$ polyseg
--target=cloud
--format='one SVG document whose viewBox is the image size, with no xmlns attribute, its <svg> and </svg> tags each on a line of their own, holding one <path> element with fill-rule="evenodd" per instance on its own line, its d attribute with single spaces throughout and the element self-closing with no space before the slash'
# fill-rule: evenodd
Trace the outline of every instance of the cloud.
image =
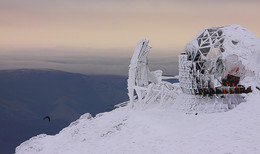
<svg viewBox="0 0 260 154">
<path fill-rule="evenodd" d="M 118 75 L 122 75 L 127 76 L 128 71 L 129 67 L 128 67 L 130 59 L 130 58 L 126 60 L 121 58 L 115 59 L 107 59 L 105 57 L 101 61 L 99 57 L 95 60 L 91 61 L 79 61 L 76 59 L 72 61 L 66 60 L 39 60 L 35 59 L 25 60 L 15 60 L 11 59 L 1 60 L 0 63 L 0 69 L 14 69 L 31 68 L 38 69 L 42 68 L 55 69 L 67 71 L 72 72 L 87 74 L 101 74 Z M 154 63 L 152 59 L 149 63 L 150 67 L 151 70 L 155 70 L 159 69 L 163 70 L 164 74 L 171 75 L 177 75 L 178 71 L 178 65 L 177 61 Z"/>
<path fill-rule="evenodd" d="M 114 49 L 87 49 L 62 47 L 57 49 L 44 49 L 40 48 L 26 49 L 9 49 L 0 48 L 0 69 L 11 69 L 34 68 L 42 68 L 55 69 L 72 72 L 87 74 L 103 74 L 122 75 L 127 76 L 129 67 L 130 60 L 133 53 L 133 51 L 128 51 L 125 49 L 116 48 Z M 152 70 L 162 69 L 166 74 L 172 74 L 176 75 L 178 72 L 177 54 L 167 51 L 159 53 L 155 51 L 151 51 L 149 58 L 149 65 Z"/>
</svg>

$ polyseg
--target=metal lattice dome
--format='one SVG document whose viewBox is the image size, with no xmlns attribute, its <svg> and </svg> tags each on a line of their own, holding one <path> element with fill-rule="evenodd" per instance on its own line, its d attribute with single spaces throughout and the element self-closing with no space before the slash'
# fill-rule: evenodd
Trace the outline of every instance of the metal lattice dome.
<svg viewBox="0 0 260 154">
<path fill-rule="evenodd" d="M 251 92 L 251 87 L 245 87 L 241 81 L 245 79 L 246 76 L 255 76 L 259 68 L 254 67 L 259 61 L 255 60 L 254 56 L 260 56 L 259 38 L 244 28 L 238 25 L 229 25 L 231 26 L 217 27 L 212 27 L 206 28 L 201 31 L 189 42 L 185 45 L 184 52 L 179 57 L 179 75 L 180 85 L 183 91 L 188 94 L 219 94 L 246 93 Z"/>
</svg>

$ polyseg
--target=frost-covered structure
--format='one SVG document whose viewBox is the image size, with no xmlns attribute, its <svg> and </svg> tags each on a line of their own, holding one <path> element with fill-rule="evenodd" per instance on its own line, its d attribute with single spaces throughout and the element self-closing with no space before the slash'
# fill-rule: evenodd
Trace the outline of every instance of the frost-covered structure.
<svg viewBox="0 0 260 154">
<path fill-rule="evenodd" d="M 163 79 L 167 79 L 171 77 L 163 77 L 162 74 L 162 70 L 150 71 L 149 67 L 148 66 L 148 57 L 147 57 L 150 51 L 151 47 L 148 45 L 149 41 L 145 39 L 141 39 L 137 44 L 129 66 L 128 91 L 129 98 L 132 105 L 133 107 L 135 102 L 139 102 L 139 104 L 149 104 L 149 102 L 159 101 L 161 103 L 168 101 L 173 97 L 178 94 L 179 90 L 179 87 L 168 82 L 164 81 L 163 80 Z M 136 94 L 137 96 L 134 95 Z"/>
<path fill-rule="evenodd" d="M 217 112 L 226 111 L 233 108 L 237 105 L 244 101 L 244 97 L 240 94 L 245 93 L 249 93 L 259 88 L 260 78 L 260 42 L 259 38 L 244 28 L 238 25 L 229 25 L 231 26 L 217 27 L 211 27 L 201 30 L 191 41 L 187 43 L 184 49 L 184 53 L 179 54 L 179 74 L 178 78 L 180 82 L 173 84 L 162 80 L 166 78 L 164 77 L 161 70 L 151 71 L 148 66 L 148 59 L 147 57 L 151 47 L 148 45 L 149 41 L 145 39 L 140 40 L 136 47 L 130 64 L 128 84 L 128 93 L 132 107 L 136 103 L 144 105 L 153 102 L 158 102 L 163 103 L 168 102 L 178 104 L 174 99 L 180 99 L 180 104 L 175 106 L 182 110 L 210 112 Z M 183 91 L 185 95 L 181 95 Z"/>
<path fill-rule="evenodd" d="M 50 135 L 42 134 L 34 137 L 24 142 L 16 147 L 15 154 L 47 154 L 54 153 L 58 154 L 103 153 L 113 154 L 122 152 L 127 154 L 138 153 L 260 153 L 260 137 L 259 133 L 260 127 L 260 123 L 259 119 L 260 115 L 259 108 L 260 91 L 255 87 L 259 87 L 259 62 L 260 42 L 258 38 L 240 26 L 235 25 L 217 28 L 213 27 L 204 29 L 187 44 L 185 48 L 185 53 L 180 55 L 180 79 L 180 85 L 177 83 L 172 84 L 163 80 L 162 71 L 149 71 L 147 56 L 151 48 L 148 45 L 149 41 L 143 39 L 139 41 L 132 57 L 129 71 L 128 88 L 131 105 L 142 105 L 152 103 L 160 103 L 171 102 L 167 109 L 161 109 L 156 105 L 146 109 L 141 112 L 124 107 L 119 108 L 112 111 L 98 114 L 94 117 L 87 113 L 55 135 Z M 219 94 L 194 95 L 197 90 L 192 82 L 196 83 L 198 87 L 206 88 L 219 87 L 228 88 L 229 92 L 231 87 L 238 87 L 239 84 L 245 87 L 253 86 L 251 95 L 229 94 L 225 93 Z M 234 105 L 244 100 L 247 101 L 241 107 L 226 114 L 197 114 L 201 111 L 210 113 L 229 110 Z M 176 112 L 176 109 L 186 111 L 184 112 Z M 193 79 L 199 76 L 199 81 Z M 195 110 L 195 114 L 191 113 Z"/>
<path fill-rule="evenodd" d="M 179 55 L 179 79 L 181 88 L 184 93 L 194 95 L 233 94 L 248 93 L 252 91 L 251 86 L 256 85 L 247 78 L 253 79 L 253 81 L 259 81 L 259 65 L 260 55 L 259 38 L 244 28 L 238 25 L 229 25 L 231 26 L 219 27 L 212 27 L 206 28 L 199 32 L 191 41 L 187 43 L 184 49 L 184 53 Z"/>
</svg>

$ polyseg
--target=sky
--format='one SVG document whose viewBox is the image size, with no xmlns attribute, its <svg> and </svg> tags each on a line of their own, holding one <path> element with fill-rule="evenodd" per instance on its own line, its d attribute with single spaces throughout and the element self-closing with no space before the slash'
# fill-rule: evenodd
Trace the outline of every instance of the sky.
<svg viewBox="0 0 260 154">
<path fill-rule="evenodd" d="M 129 62 L 136 44 L 141 38 L 147 38 L 150 42 L 152 49 L 149 56 L 151 69 L 163 69 L 164 74 L 178 74 L 177 55 L 182 52 L 185 45 L 199 31 L 204 28 L 212 26 L 221 26 L 233 24 L 238 24 L 248 29 L 259 37 L 260 35 L 260 0 L 156 0 L 52 0 L 0 0 L 0 69 L 33 68 L 47 68 L 58 69 L 66 71 L 88 74 L 104 74 L 127 75 Z"/>
</svg>

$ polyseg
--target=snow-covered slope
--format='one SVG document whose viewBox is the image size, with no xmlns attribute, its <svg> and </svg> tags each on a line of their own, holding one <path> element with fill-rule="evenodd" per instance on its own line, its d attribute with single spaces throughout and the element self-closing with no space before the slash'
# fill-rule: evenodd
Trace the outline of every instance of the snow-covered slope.
<svg viewBox="0 0 260 154">
<path fill-rule="evenodd" d="M 134 73 L 143 68 L 144 72 L 149 72 L 146 57 L 137 59 L 137 55 L 141 55 L 139 51 L 133 57 L 140 62 L 140 66 L 130 65 L 130 78 L 132 71 L 133 78 L 142 81 L 144 78 L 147 84 L 128 84 L 129 87 L 138 90 L 149 91 L 145 93 L 139 93 L 138 97 L 146 100 L 138 102 L 133 95 L 134 91 L 130 96 L 131 102 L 127 106 L 116 109 L 110 112 L 98 114 L 94 119 L 88 114 L 84 114 L 76 121 L 72 123 L 58 134 L 53 136 L 43 134 L 32 138 L 16 148 L 16 154 L 83 154 L 87 153 L 96 154 L 154 154 L 187 154 L 206 154 L 210 153 L 237 154 L 256 154 L 260 153 L 260 89 L 259 91 L 260 68 L 258 65 L 260 61 L 260 40 L 255 36 L 240 26 L 235 25 L 222 28 L 224 33 L 225 39 L 223 43 L 226 51 L 224 58 L 229 59 L 228 56 L 235 55 L 239 57 L 235 62 L 240 62 L 249 70 L 245 74 L 245 78 L 250 77 L 247 80 L 243 79 L 244 85 L 252 86 L 252 93 L 244 94 L 216 95 L 214 99 L 209 95 L 188 95 L 181 92 L 179 83 L 172 84 L 164 82 L 152 83 L 148 84 L 147 74 L 138 76 Z M 187 48 L 194 45 L 195 38 L 185 47 Z M 234 104 L 235 99 L 239 99 L 239 103 Z M 142 44 L 146 40 L 141 40 L 138 44 Z M 131 82 L 137 82 L 134 80 L 127 80 Z M 141 47 L 137 45 L 137 51 Z M 152 97 L 143 97 L 144 95 L 150 96 Z"/>
<path fill-rule="evenodd" d="M 253 154 L 260 153 L 260 91 L 255 91 L 254 93 L 248 94 L 245 98 L 247 101 L 239 105 L 234 109 L 227 112 L 207 114 L 203 113 L 188 113 L 179 111 L 172 105 L 162 106 L 152 105 L 145 109 L 131 109 L 128 106 L 116 109 L 110 112 L 100 114 L 93 118 L 86 114 L 56 135 L 52 136 L 43 134 L 32 138 L 16 148 L 16 154 L 35 154 L 39 153 L 44 154 L 81 154 L 85 153 L 98 154 L 107 153 L 111 154 L 120 153 L 150 153 L 216 153 L 251 153 Z"/>
</svg>

